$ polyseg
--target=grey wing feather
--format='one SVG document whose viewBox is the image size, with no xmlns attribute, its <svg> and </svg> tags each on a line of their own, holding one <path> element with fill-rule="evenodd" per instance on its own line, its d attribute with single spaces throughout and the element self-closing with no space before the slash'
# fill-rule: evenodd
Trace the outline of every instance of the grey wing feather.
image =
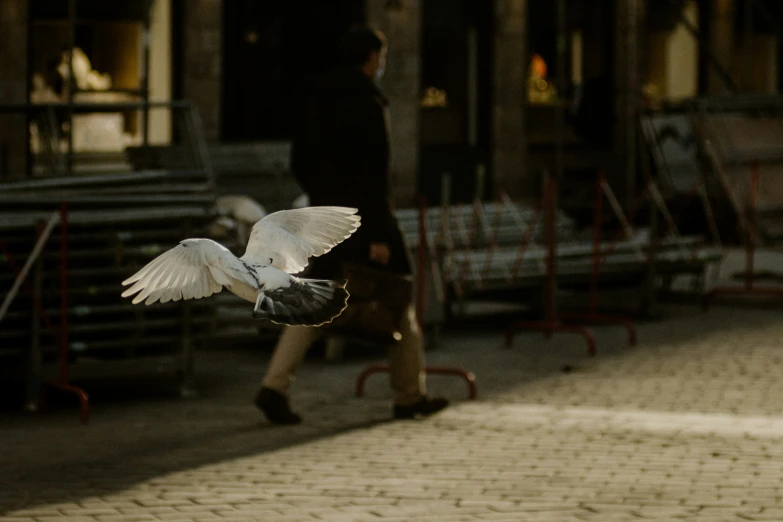
<svg viewBox="0 0 783 522">
<path fill-rule="evenodd" d="M 306 267 L 310 257 L 324 255 L 337 245 L 350 237 L 360 227 L 361 217 L 356 215 L 357 209 L 352 208 L 323 206 L 279 211 L 268 215 L 254 225 L 243 260 L 264 265 L 270 265 L 288 273 L 298 273 Z"/>
<path fill-rule="evenodd" d="M 122 293 L 122 297 L 128 297 L 136 294 L 132 301 L 133 305 L 143 301 L 146 305 L 159 301 L 163 303 L 185 299 L 199 299 L 210 296 L 221 291 L 224 286 L 230 286 L 235 280 L 257 287 L 257 283 L 242 262 L 223 246 L 209 239 L 188 239 L 154 259 L 132 276 L 122 282 L 123 286 L 133 285 Z"/>
</svg>

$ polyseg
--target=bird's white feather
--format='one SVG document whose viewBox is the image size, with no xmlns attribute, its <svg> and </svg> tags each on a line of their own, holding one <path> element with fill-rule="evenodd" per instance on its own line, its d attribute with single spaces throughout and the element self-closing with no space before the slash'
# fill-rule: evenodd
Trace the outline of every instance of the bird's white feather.
<svg viewBox="0 0 783 522">
<path fill-rule="evenodd" d="M 238 283 L 257 288 L 257 283 L 244 264 L 227 249 L 214 241 L 207 239 L 187 239 L 153 260 L 131 277 L 122 282 L 124 286 L 133 285 L 122 293 L 123 298 L 138 294 L 132 299 L 134 304 L 143 302 L 148 305 L 158 301 L 163 303 L 185 299 L 198 299 L 210 296 L 221 291 L 223 287 Z"/>
<path fill-rule="evenodd" d="M 255 264 L 269 265 L 293 275 L 303 270 L 307 265 L 310 257 L 324 255 L 337 245 L 351 236 L 359 228 L 361 219 L 352 208 L 323 206 L 279 211 L 266 216 L 254 224 L 246 250 L 241 259 Z"/>
</svg>

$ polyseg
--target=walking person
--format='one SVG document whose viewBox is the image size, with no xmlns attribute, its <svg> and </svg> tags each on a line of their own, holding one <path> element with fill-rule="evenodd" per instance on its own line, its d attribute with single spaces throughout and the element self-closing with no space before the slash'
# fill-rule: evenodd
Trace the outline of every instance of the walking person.
<svg viewBox="0 0 783 522">
<path fill-rule="evenodd" d="M 345 36 L 341 50 L 345 66 L 317 81 L 306 96 L 297 117 L 292 141 L 291 166 L 294 175 L 314 206 L 333 205 L 358 208 L 362 223 L 356 233 L 325 256 L 312 259 L 310 278 L 341 278 L 343 262 L 356 262 L 398 274 L 411 274 L 412 268 L 407 249 L 392 209 L 389 173 L 389 136 L 388 103 L 376 84 L 385 69 L 387 48 L 385 38 L 379 31 L 364 26 L 352 28 Z M 447 399 L 428 397 L 425 386 L 423 340 L 412 301 L 401 324 L 401 339 L 389 348 L 390 384 L 395 393 L 393 416 L 400 419 L 431 415 L 448 406 Z M 322 329 L 309 327 L 283 327 L 255 403 L 270 422 L 277 424 L 297 424 L 303 419 L 290 408 L 287 392 L 311 344 L 320 337 Z"/>
</svg>

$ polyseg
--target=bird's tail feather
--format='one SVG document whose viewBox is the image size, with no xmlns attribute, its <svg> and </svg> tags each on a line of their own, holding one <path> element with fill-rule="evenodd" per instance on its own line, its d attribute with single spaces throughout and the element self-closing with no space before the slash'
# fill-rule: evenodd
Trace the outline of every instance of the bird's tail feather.
<svg viewBox="0 0 783 522">
<path fill-rule="evenodd" d="M 290 287 L 260 294 L 254 310 L 254 316 L 280 324 L 302 326 L 320 326 L 330 322 L 341 314 L 346 307 L 349 294 L 345 288 L 347 281 L 339 280 L 296 279 Z"/>
</svg>

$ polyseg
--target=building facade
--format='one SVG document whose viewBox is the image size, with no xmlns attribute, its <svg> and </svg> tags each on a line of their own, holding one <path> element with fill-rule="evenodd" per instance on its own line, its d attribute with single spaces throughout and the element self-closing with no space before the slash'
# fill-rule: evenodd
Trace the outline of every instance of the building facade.
<svg viewBox="0 0 783 522">
<path fill-rule="evenodd" d="M 461 0 L 447 3 L 434 0 L 341 0 L 337 2 L 257 2 L 250 0 L 152 0 L 149 26 L 132 26 L 130 22 L 105 29 L 86 18 L 75 34 L 98 73 L 110 72 L 115 84 L 128 90 L 143 78 L 153 99 L 182 98 L 192 101 L 199 110 L 207 139 L 213 142 L 285 141 L 291 104 L 295 102 L 294 80 L 323 66 L 339 32 L 352 23 L 365 21 L 383 30 L 389 41 L 389 65 L 380 85 L 389 96 L 392 125 L 392 169 L 398 203 L 409 206 L 422 193 L 432 202 L 440 200 L 444 174 L 450 174 L 452 199 L 468 200 L 478 193 L 489 199 L 505 192 L 513 196 L 534 196 L 540 192 L 541 172 L 552 169 L 559 138 L 555 121 L 558 103 L 566 120 L 563 142 L 569 161 L 583 153 L 585 139 L 574 129 L 572 102 L 580 87 L 592 82 L 606 92 L 610 101 L 603 124 L 608 142 L 596 161 L 608 170 L 613 184 L 632 194 L 636 155 L 638 106 L 726 91 L 732 77 L 741 91 L 778 92 L 780 69 L 779 38 L 758 9 L 779 10 L 774 3 L 739 0 L 687 0 L 672 10 L 650 0 L 571 0 L 551 3 L 532 0 Z M 24 103 L 32 98 L 39 77 L 50 67 L 67 36 L 61 19 L 36 13 L 57 3 L 43 0 L 0 0 L 0 103 Z M 0 172 L 24 171 L 27 136 L 24 120 L 4 118 L 0 131 Z M 150 124 L 153 143 L 171 140 L 170 121 L 160 116 Z M 150 56 L 146 79 L 140 68 L 145 30 L 149 32 Z M 559 3 L 565 6 L 560 43 L 557 37 Z M 90 8 L 110 3 L 87 0 L 74 0 Z M 137 132 L 133 124 L 126 123 L 125 133 Z"/>
</svg>

